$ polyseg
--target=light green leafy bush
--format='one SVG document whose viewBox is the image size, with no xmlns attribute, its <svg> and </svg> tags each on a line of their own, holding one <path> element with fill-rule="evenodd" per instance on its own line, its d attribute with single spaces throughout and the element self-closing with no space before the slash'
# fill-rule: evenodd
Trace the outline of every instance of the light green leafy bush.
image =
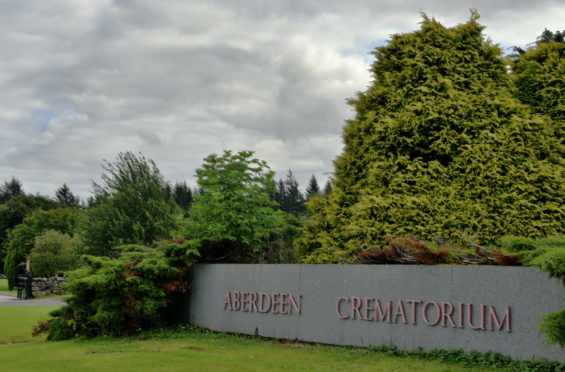
<svg viewBox="0 0 565 372">
<path fill-rule="evenodd" d="M 50 277 L 62 272 L 74 269 L 78 266 L 78 255 L 82 246 L 82 242 L 79 235 L 72 237 L 67 234 L 54 230 L 47 230 L 35 238 L 35 242 L 30 254 L 31 270 L 34 276 L 45 277 Z"/>
</svg>

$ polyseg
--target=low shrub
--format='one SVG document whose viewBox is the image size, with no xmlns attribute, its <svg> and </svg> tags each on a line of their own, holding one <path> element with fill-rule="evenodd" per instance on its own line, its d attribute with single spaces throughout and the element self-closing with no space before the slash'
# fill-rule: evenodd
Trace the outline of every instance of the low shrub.
<svg viewBox="0 0 565 372">
<path fill-rule="evenodd" d="M 61 340 L 79 336 L 92 337 L 101 335 L 122 336 L 134 334 L 166 323 L 166 308 L 175 294 L 188 289 L 185 278 L 188 266 L 194 261 L 198 253 L 186 244 L 183 250 L 182 243 L 173 243 L 157 248 L 149 248 L 137 245 L 128 245 L 115 248 L 121 254 L 116 258 L 82 256 L 85 266 L 69 274 L 70 281 L 65 288 L 71 295 L 67 300 L 67 305 L 51 313 L 52 319 L 40 324 L 36 327 L 36 333 L 47 331 L 49 340 Z"/>
</svg>

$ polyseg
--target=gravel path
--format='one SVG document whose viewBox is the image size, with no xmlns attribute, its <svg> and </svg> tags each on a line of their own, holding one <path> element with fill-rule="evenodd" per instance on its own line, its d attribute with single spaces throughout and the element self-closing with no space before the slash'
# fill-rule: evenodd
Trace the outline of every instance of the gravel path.
<svg viewBox="0 0 565 372">
<path fill-rule="evenodd" d="M 24 300 L 18 299 L 16 295 L 1 293 L 0 296 L 0 306 L 61 306 L 66 303 L 61 299 L 50 299 L 40 300 L 42 299 Z"/>
</svg>

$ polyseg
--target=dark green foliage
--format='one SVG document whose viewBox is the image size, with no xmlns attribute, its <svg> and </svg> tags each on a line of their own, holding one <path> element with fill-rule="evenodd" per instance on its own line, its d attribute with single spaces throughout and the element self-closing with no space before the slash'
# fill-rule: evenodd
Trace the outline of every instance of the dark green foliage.
<svg viewBox="0 0 565 372">
<path fill-rule="evenodd" d="M 306 200 L 310 200 L 309 199 L 314 196 L 319 196 L 321 193 L 316 177 L 312 175 L 306 188 Z"/>
<path fill-rule="evenodd" d="M 149 245 L 156 240 L 170 237 L 177 228 L 176 216 L 180 213 L 168 190 L 168 186 L 155 163 L 141 155 L 137 156 L 130 152 L 118 154 L 116 161 L 112 163 L 106 162 L 102 166 L 106 173 L 102 175 L 103 185 L 94 184 L 95 198 L 93 207 L 87 211 L 88 219 L 84 229 L 84 238 L 90 254 L 99 255 L 113 255 L 112 247 L 125 244 L 142 244 Z"/>
<path fill-rule="evenodd" d="M 79 236 L 71 237 L 70 235 L 54 230 L 46 230 L 35 238 L 34 245 L 30 252 L 31 270 L 34 276 L 39 277 L 51 277 L 63 272 L 76 269 L 78 265 L 79 254 L 82 247 L 82 243 Z"/>
<path fill-rule="evenodd" d="M 304 194 L 300 191 L 298 183 L 291 170 L 289 169 L 288 173 L 285 179 L 279 180 L 276 190 L 272 193 L 272 199 L 278 203 L 278 209 L 297 217 L 305 216 L 306 211 Z"/>
<path fill-rule="evenodd" d="M 48 230 L 53 230 L 72 235 L 76 230 L 83 217 L 82 212 L 76 209 L 66 208 L 60 208 L 46 211 L 41 209 L 34 212 L 29 216 L 25 218 L 23 222 L 10 231 L 6 257 L 4 265 L 5 272 L 7 276 L 10 289 L 14 287 L 18 275 L 23 273 L 25 261 L 34 245 L 36 237 Z"/>
<path fill-rule="evenodd" d="M 7 254 L 8 246 L 8 239 L 10 230 L 19 224 L 23 222 L 24 218 L 37 209 L 43 209 L 47 210 L 59 207 L 57 203 L 45 197 L 38 195 L 29 195 L 21 194 L 12 198 L 4 204 L 0 204 L 0 272 L 2 272 L 5 266 L 5 258 Z"/>
<path fill-rule="evenodd" d="M 550 115 L 556 122 L 556 127 L 560 130 L 559 134 L 563 136 L 563 127 L 565 123 L 565 42 L 547 41 L 545 42 L 539 42 L 533 47 L 526 50 L 517 59 L 513 65 L 514 76 L 515 80 L 515 95 L 524 103 L 529 105 L 535 113 Z"/>
<path fill-rule="evenodd" d="M 115 251 L 120 252 L 117 258 L 85 256 L 85 267 L 70 273 L 70 281 L 64 288 L 72 294 L 67 300 L 67 305 L 51 314 L 54 318 L 48 325 L 48 340 L 60 340 L 78 336 L 91 337 L 100 335 L 119 336 L 134 334 L 165 323 L 167 319 L 165 310 L 172 296 L 179 291 L 186 290 L 186 267 L 192 263 L 194 256 L 197 252 L 187 249 L 180 255 L 182 248 L 174 249 L 169 246 L 162 249 L 155 249 L 134 245 L 116 247 Z M 190 259 L 179 266 L 172 266 L 166 255 L 175 257 L 174 261 L 178 263 L 180 256 Z"/>
<path fill-rule="evenodd" d="M 78 207 L 80 203 L 80 198 L 72 193 L 69 187 L 64 183 L 61 187 L 57 189 L 55 195 L 57 200 L 65 207 Z"/>
<path fill-rule="evenodd" d="M 201 191 L 196 197 L 190 210 L 185 232 L 186 237 L 200 240 L 203 259 L 207 261 L 227 261 L 236 262 L 249 261 L 251 255 L 260 251 L 269 239 L 271 233 L 281 224 L 273 208 L 276 204 L 269 198 L 274 190 L 273 173 L 264 161 L 252 158 L 253 152 L 243 151 L 235 154 L 225 150 L 223 155 L 212 154 L 205 158 L 202 167 L 196 171 L 198 185 Z"/>
<path fill-rule="evenodd" d="M 565 30 L 561 31 L 557 30 L 558 31 L 553 32 L 545 28 L 541 35 L 537 38 L 537 42 L 540 43 L 548 43 L 552 42 L 565 43 Z"/>
<path fill-rule="evenodd" d="M 558 344 L 562 347 L 565 347 L 565 308 L 557 312 L 544 315 L 541 322 L 540 331 L 545 334 L 547 342 L 550 344 Z"/>
<path fill-rule="evenodd" d="M 24 194 L 21 182 L 13 176 L 9 181 L 5 181 L 3 185 L 0 186 L 0 204 L 6 203 L 8 201 L 12 198 Z"/>
<path fill-rule="evenodd" d="M 185 211 L 188 211 L 190 207 L 194 200 L 191 189 L 189 188 L 185 181 L 181 182 L 177 182 L 174 186 L 173 191 L 173 196 L 175 201 L 177 205 Z"/>
<path fill-rule="evenodd" d="M 344 151 L 335 162 L 334 189 L 327 199 L 311 201 L 312 218 L 305 225 L 303 238 L 298 241 L 299 248 L 310 262 L 343 262 L 355 257 L 356 253 L 382 244 L 386 236 L 413 236 L 425 240 L 444 239 L 456 244 L 468 243 L 489 244 L 507 233 L 539 238 L 564 231 L 563 200 L 565 193 L 563 151 L 559 129 L 550 118 L 532 113 L 512 95 L 510 78 L 499 48 L 484 38 L 477 14 L 473 13 L 469 22 L 448 29 L 425 15 L 420 30 L 410 33 L 393 35 L 388 44 L 375 50 L 376 61 L 371 68 L 374 79 L 370 87 L 350 101 L 357 115 L 345 125 L 343 133 Z"/>
<path fill-rule="evenodd" d="M 38 195 L 27 195 L 23 194 L 12 198 L 4 204 L 0 205 L 0 243 L 5 243 L 7 240 L 7 236 L 10 229 L 23 222 L 24 218 L 29 215 L 34 211 L 38 209 L 48 210 L 60 207 L 57 203 L 45 197 Z"/>
</svg>

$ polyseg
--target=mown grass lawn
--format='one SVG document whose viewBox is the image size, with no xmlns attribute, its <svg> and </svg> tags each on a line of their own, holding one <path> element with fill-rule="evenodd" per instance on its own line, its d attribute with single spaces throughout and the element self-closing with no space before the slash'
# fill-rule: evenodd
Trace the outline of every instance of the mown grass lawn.
<svg viewBox="0 0 565 372">
<path fill-rule="evenodd" d="M 7 279 L 0 279 L 0 292 L 4 291 L 6 292 L 10 291 L 8 289 L 8 283 Z"/>
<path fill-rule="evenodd" d="M 30 334 L 33 327 L 39 319 L 45 318 L 52 307 L 0 307 L 0 361 L 3 371 L 184 371 L 395 371 L 488 371 L 488 369 L 466 368 L 459 365 L 408 358 L 393 357 L 363 349 L 358 349 L 288 342 L 193 331 L 166 333 L 162 336 L 138 338 L 79 340 L 56 342 L 32 339 Z"/>
</svg>

